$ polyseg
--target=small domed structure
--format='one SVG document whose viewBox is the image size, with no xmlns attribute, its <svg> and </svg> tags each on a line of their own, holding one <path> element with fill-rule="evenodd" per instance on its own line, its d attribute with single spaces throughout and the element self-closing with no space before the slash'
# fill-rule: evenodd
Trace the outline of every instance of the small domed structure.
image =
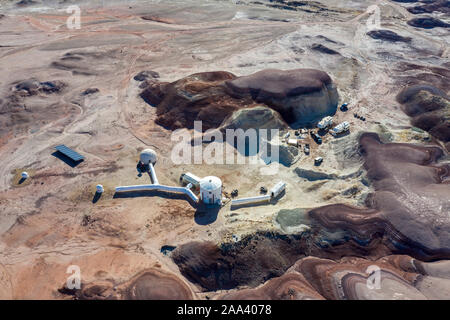
<svg viewBox="0 0 450 320">
<path fill-rule="evenodd" d="M 104 189 L 102 185 L 100 184 L 96 186 L 96 192 L 100 194 L 104 192 Z"/>
<path fill-rule="evenodd" d="M 222 181 L 218 177 L 212 176 L 207 176 L 200 180 L 199 187 L 200 185 L 200 197 L 205 204 L 213 204 L 220 205 L 222 196 Z"/>
<path fill-rule="evenodd" d="M 26 179 L 29 178 L 29 174 L 28 173 L 24 171 L 24 172 L 21 173 L 21 175 L 22 179 Z"/>
<path fill-rule="evenodd" d="M 144 165 L 148 165 L 150 162 L 153 166 L 156 162 L 157 158 L 156 152 L 152 149 L 146 149 L 142 151 L 140 155 L 140 160 Z"/>
</svg>

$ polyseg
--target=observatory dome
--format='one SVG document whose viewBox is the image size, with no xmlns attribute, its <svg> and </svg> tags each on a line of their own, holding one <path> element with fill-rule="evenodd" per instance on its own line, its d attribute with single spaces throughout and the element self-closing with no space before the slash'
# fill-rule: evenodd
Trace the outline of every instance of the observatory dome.
<svg viewBox="0 0 450 320">
<path fill-rule="evenodd" d="M 143 164 L 147 165 L 150 163 L 155 164 L 157 159 L 156 153 L 154 150 L 150 149 L 146 149 L 142 151 L 140 155 L 140 160 Z"/>
</svg>

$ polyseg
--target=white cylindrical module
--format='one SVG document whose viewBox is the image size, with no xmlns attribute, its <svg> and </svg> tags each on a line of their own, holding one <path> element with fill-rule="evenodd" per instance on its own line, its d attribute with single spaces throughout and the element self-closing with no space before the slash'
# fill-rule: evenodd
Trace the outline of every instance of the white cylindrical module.
<svg viewBox="0 0 450 320">
<path fill-rule="evenodd" d="M 22 179 L 26 179 L 29 178 L 29 174 L 28 173 L 24 171 L 24 172 L 21 173 L 21 175 Z"/>
<path fill-rule="evenodd" d="M 104 191 L 104 189 L 102 185 L 100 184 L 99 183 L 96 187 L 96 192 L 99 193 L 103 193 Z"/>
<path fill-rule="evenodd" d="M 157 159 L 156 152 L 152 149 L 146 149 L 142 151 L 140 155 L 140 160 L 144 165 L 153 164 L 153 165 L 155 164 Z"/>
<path fill-rule="evenodd" d="M 199 184 L 200 186 L 200 197 L 205 204 L 213 204 L 220 205 L 222 196 L 222 183 L 220 179 L 214 176 L 208 176 L 202 179 L 201 179 Z"/>
<path fill-rule="evenodd" d="M 191 183 L 193 186 L 198 187 L 201 179 L 195 175 L 189 172 L 185 172 L 187 173 L 182 174 L 180 178 L 181 181 L 186 183 L 187 184 Z"/>
<path fill-rule="evenodd" d="M 285 190 L 286 185 L 287 184 L 281 181 L 280 181 L 270 190 L 270 194 L 271 198 L 275 198 Z"/>
<path fill-rule="evenodd" d="M 249 204 L 264 202 L 270 201 L 271 197 L 270 195 L 264 195 L 260 196 L 250 197 L 247 198 L 233 199 L 231 203 L 232 206 L 246 205 Z"/>
<path fill-rule="evenodd" d="M 159 184 L 159 182 L 157 178 L 155 169 L 154 168 L 152 163 L 150 162 L 149 164 L 149 168 L 151 177 L 153 184 Z"/>
</svg>

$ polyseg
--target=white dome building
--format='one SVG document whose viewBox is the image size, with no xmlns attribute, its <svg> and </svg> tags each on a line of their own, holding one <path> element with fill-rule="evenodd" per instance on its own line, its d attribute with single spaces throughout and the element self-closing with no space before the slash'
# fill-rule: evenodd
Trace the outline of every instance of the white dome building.
<svg viewBox="0 0 450 320">
<path fill-rule="evenodd" d="M 199 184 L 200 188 L 200 199 L 206 204 L 213 204 L 220 205 L 222 197 L 222 181 L 218 178 L 214 176 L 208 176 L 201 179 Z"/>
<path fill-rule="evenodd" d="M 156 152 L 152 149 L 146 149 L 142 151 L 140 155 L 140 160 L 144 165 L 148 165 L 150 163 L 154 165 L 156 163 L 157 157 Z"/>
<path fill-rule="evenodd" d="M 104 189 L 102 185 L 100 184 L 99 183 L 96 187 L 96 192 L 100 194 L 104 192 Z"/>
</svg>

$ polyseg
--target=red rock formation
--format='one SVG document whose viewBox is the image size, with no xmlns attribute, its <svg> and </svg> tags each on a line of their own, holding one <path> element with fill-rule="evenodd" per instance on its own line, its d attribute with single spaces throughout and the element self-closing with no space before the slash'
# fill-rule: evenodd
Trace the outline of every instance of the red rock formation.
<svg viewBox="0 0 450 320">
<path fill-rule="evenodd" d="M 317 208 L 310 211 L 310 216 L 321 224 L 331 229 L 351 230 L 366 237 L 377 232 L 384 232 L 396 249 L 424 259 L 450 256 L 450 218 L 448 214 L 450 206 L 449 192 L 450 188 L 445 181 L 450 173 L 450 165 L 437 165 L 436 160 L 443 155 L 443 151 L 437 147 L 424 147 L 415 145 L 394 143 L 382 144 L 376 134 L 366 133 L 360 137 L 360 152 L 363 156 L 365 161 L 364 166 L 367 171 L 368 178 L 372 181 L 375 191 L 367 200 L 368 210 L 359 210 L 343 205 L 334 205 Z"/>
<path fill-rule="evenodd" d="M 191 291 L 184 282 L 174 275 L 165 273 L 161 271 L 153 269 L 154 270 L 147 270 L 136 276 L 130 281 L 131 283 L 127 286 L 125 298 L 129 300 L 189 300 L 194 298 Z"/>
<path fill-rule="evenodd" d="M 246 289 L 229 292 L 219 297 L 219 299 L 256 299 L 260 300 L 279 299 L 290 299 L 294 300 L 309 299 L 353 300 L 372 299 L 432 299 L 449 297 L 450 291 L 449 268 L 450 261 L 444 261 L 437 263 L 425 263 L 404 255 L 392 255 L 373 261 L 364 258 L 346 257 L 338 261 L 313 257 L 308 257 L 298 260 L 283 276 L 272 279 L 255 289 Z M 437 282 L 441 283 L 439 287 L 429 285 Z"/>
<path fill-rule="evenodd" d="M 171 83 L 159 82 L 155 80 L 148 81 L 144 84 L 145 90 L 141 93 L 142 98 L 150 104 L 157 107 L 157 123 L 170 129 L 187 128 L 193 128 L 194 120 L 203 120 L 203 130 L 217 128 L 237 110 L 263 104 L 279 112 L 287 123 L 308 123 L 320 120 L 323 116 L 334 114 L 337 104 L 337 92 L 330 78 L 325 72 L 309 69 L 300 69 L 285 71 L 271 69 L 262 71 L 249 76 L 239 77 L 227 72 L 222 71 L 198 73 Z"/>
<path fill-rule="evenodd" d="M 179 266 L 181 273 L 194 282 L 209 290 L 228 289 L 241 285 L 255 286 L 270 278 L 281 275 L 298 259 L 308 255 L 337 260 L 347 256 L 375 259 L 394 253 L 405 253 L 417 258 L 428 260 L 450 257 L 450 218 L 448 214 L 450 206 L 449 184 L 444 182 L 450 174 L 450 165 L 436 165 L 436 160 L 444 153 L 439 147 L 426 147 L 408 144 L 394 143 L 382 144 L 376 134 L 366 133 L 361 136 L 359 149 L 364 159 L 364 166 L 375 190 L 367 199 L 368 208 L 356 208 L 341 204 L 329 205 L 310 210 L 302 222 L 311 228 L 308 232 L 298 235 L 283 235 L 261 232 L 247 237 L 238 242 L 218 247 L 211 243 L 193 242 L 179 246 L 173 253 L 173 260 Z M 332 293 L 324 293 L 324 289 L 316 289 L 325 297 L 330 298 Z M 364 279 L 356 278 L 353 286 Z"/>
<path fill-rule="evenodd" d="M 114 300 L 118 299 L 137 300 L 190 300 L 194 298 L 192 291 L 183 281 L 173 274 L 166 273 L 158 269 L 145 269 L 126 282 L 122 283 L 115 283 L 114 279 L 96 281 L 86 284 L 82 283 L 81 289 L 69 289 L 64 287 L 58 290 L 61 294 L 72 295 L 74 299 L 85 300 Z"/>
<path fill-rule="evenodd" d="M 450 142 L 450 101 L 445 93 L 437 88 L 427 85 L 416 85 L 407 87 L 400 92 L 397 97 L 398 102 L 402 104 L 404 112 L 411 117 L 411 123 L 415 126 L 427 131 L 433 136 L 445 143 Z"/>
</svg>

